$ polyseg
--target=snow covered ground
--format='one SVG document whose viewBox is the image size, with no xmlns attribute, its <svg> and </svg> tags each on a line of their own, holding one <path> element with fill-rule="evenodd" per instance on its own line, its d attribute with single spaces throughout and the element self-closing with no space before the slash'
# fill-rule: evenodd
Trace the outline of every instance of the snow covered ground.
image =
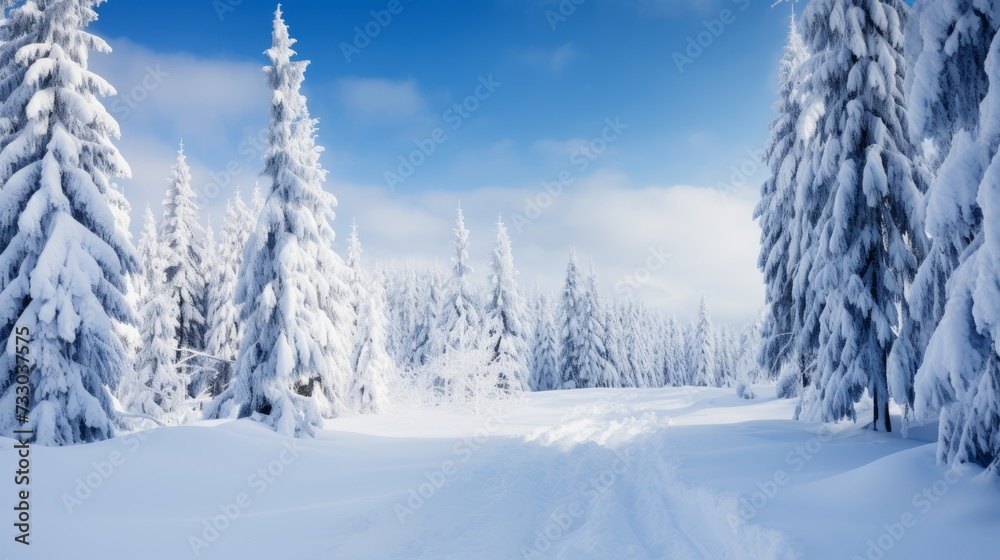
<svg viewBox="0 0 1000 560">
<path fill-rule="evenodd" d="M 974 467 L 955 473 L 935 464 L 934 426 L 911 429 L 910 438 L 871 432 L 859 425 L 821 426 L 790 421 L 794 402 L 767 398 L 741 402 L 730 389 L 669 388 L 653 390 L 585 390 L 536 393 L 492 413 L 478 416 L 418 411 L 334 420 L 313 440 L 285 440 L 253 421 L 213 422 L 155 429 L 101 443 L 61 448 L 32 448 L 32 521 L 30 549 L 13 543 L 9 511 L 0 557 L 173 560 L 186 558 L 237 559 L 548 559 L 585 560 L 815 558 L 988 558 L 1000 550 L 1000 487 Z M 13 441 L 0 438 L 0 469 L 16 470 Z M 12 477 L 4 475 L 3 496 L 13 499 Z M 759 395 L 773 395 L 773 388 L 755 387 Z"/>
</svg>

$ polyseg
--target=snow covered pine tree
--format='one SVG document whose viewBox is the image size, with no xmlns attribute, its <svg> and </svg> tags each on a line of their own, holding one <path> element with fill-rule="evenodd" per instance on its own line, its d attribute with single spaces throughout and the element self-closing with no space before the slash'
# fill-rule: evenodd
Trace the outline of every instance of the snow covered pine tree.
<svg viewBox="0 0 1000 560">
<path fill-rule="evenodd" d="M 272 64 L 265 69 L 269 85 L 274 91 L 263 174 L 272 179 L 272 186 L 264 204 L 256 229 L 249 241 L 236 294 L 245 330 L 238 355 L 234 388 L 220 396 L 211 414 L 220 414 L 223 408 L 216 405 L 233 395 L 240 417 L 252 417 L 284 435 L 311 435 L 327 416 L 342 408 L 341 380 L 349 376 L 348 366 L 337 372 L 336 363 L 349 364 L 347 329 L 337 331 L 330 310 L 347 307 L 348 301 L 330 301 L 341 294 L 335 288 L 342 263 L 333 251 L 333 231 L 330 224 L 336 199 L 321 188 L 326 173 L 319 168 L 313 131 L 314 124 L 307 111 L 305 98 L 299 92 L 307 63 L 291 61 L 293 41 L 279 9 L 275 11 L 272 47 L 266 52 Z"/>
<path fill-rule="evenodd" d="M 16 59 L 0 61 L 5 77 L 17 84 L 0 106 L 1 137 L 5 140 L 0 157 L 0 293 L 0 368 L 5 372 L 15 372 L 16 334 L 29 331 L 33 367 L 29 380 L 33 407 L 28 418 L 16 417 L 14 376 L 5 374 L 0 377 L 0 433 L 8 434 L 20 424 L 33 431 L 36 444 L 66 445 L 110 438 L 117 432 L 112 392 L 131 367 L 124 346 L 113 326 L 115 321 L 135 324 L 135 314 L 127 300 L 125 275 L 138 271 L 135 253 L 127 234 L 117 225 L 108 197 L 110 178 L 130 176 L 129 167 L 111 141 L 119 135 L 119 127 L 97 98 L 115 93 L 106 81 L 88 70 L 89 51 L 110 52 L 110 47 L 103 40 L 82 30 L 98 18 L 94 9 L 101 0 L 40 0 L 13 7 L 0 24 L 0 39 L 19 46 Z"/>
<path fill-rule="evenodd" d="M 811 180 L 829 194 L 817 202 L 822 204 L 810 281 L 825 306 L 821 317 L 816 380 L 805 393 L 800 417 L 834 421 L 846 418 L 857 419 L 854 405 L 866 390 L 874 400 L 873 425 L 876 430 L 890 431 L 887 361 L 901 318 L 898 310 L 905 290 L 924 254 L 921 188 L 915 180 L 910 158 L 914 151 L 908 136 L 902 95 L 904 63 L 902 52 L 902 17 L 906 8 L 901 0 L 813 0 L 807 7 L 801 20 L 811 52 L 809 94 L 822 99 L 827 112 L 821 117 L 817 141 L 812 144 L 814 167 Z"/>
</svg>

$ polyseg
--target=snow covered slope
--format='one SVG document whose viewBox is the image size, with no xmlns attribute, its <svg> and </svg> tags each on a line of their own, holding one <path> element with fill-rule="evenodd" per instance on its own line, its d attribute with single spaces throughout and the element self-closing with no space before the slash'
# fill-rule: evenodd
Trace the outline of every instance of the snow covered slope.
<svg viewBox="0 0 1000 560">
<path fill-rule="evenodd" d="M 651 390 L 578 390 L 534 394 L 491 414 L 477 416 L 416 411 L 330 421 L 314 440 L 287 440 L 250 421 L 218 422 L 155 429 L 96 444 L 63 448 L 32 448 L 32 545 L 13 544 L 9 508 L 0 558 L 167 559 L 552 559 L 581 560 L 829 558 L 986 558 L 999 549 L 1000 489 L 975 469 L 953 474 L 934 464 L 934 427 L 911 430 L 910 439 L 844 424 L 829 428 L 789 420 L 795 402 L 764 399 L 743 402 L 726 389 L 669 389 Z M 15 468 L 13 441 L 0 438 L 0 468 Z M 13 500 L 12 477 L 3 476 L 2 495 Z M 757 394 L 772 395 L 774 389 L 756 387 Z"/>
</svg>

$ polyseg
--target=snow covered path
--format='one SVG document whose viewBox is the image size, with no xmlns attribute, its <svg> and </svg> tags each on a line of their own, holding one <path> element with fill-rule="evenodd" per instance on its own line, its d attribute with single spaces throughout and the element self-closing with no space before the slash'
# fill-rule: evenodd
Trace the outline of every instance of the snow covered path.
<svg viewBox="0 0 1000 560">
<path fill-rule="evenodd" d="M 98 444 L 60 449 L 32 448 L 32 546 L 26 551 L 6 536 L 0 545 L 0 558 L 186 559 L 517 559 L 614 560 L 673 559 L 868 558 L 869 538 L 885 559 L 955 557 L 945 550 L 995 551 L 999 490 L 970 469 L 953 483 L 933 460 L 933 433 L 924 427 L 907 440 L 846 424 L 830 430 L 787 420 L 795 403 L 775 400 L 740 401 L 727 389 L 664 389 L 660 390 L 589 390 L 535 394 L 496 413 L 482 416 L 420 412 L 335 420 L 316 440 L 287 441 L 250 422 L 207 423 L 157 429 Z M 911 498 L 938 482 L 948 486 L 926 509 Z M 10 440 L 0 440 L 0 465 L 15 466 Z M 911 511 L 919 531 L 903 526 L 900 516 Z M 14 496 L 8 480 L 0 488 L 5 496 Z"/>
</svg>

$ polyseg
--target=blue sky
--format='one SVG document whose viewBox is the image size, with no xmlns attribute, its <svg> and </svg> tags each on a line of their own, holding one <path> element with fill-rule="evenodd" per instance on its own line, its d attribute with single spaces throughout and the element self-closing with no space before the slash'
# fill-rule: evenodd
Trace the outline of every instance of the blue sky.
<svg viewBox="0 0 1000 560">
<path fill-rule="evenodd" d="M 335 226 L 343 241 L 350 219 L 358 219 L 368 259 L 446 263 L 455 206 L 463 204 L 473 234 L 473 264 L 483 272 L 498 212 L 510 224 L 523 283 L 558 287 L 570 246 L 596 266 L 607 294 L 633 294 L 688 319 L 705 292 L 718 320 L 735 324 L 749 318 L 763 301 L 756 267 L 757 232 L 750 215 L 764 171 L 753 156 L 763 147 L 775 97 L 777 66 L 788 28 L 789 6 L 754 0 L 549 0 L 288 2 L 282 6 L 301 58 L 311 60 L 305 86 L 312 114 L 319 118 L 324 165 L 330 172 L 327 188 L 341 199 Z M 122 125 L 121 149 L 132 166 L 133 178 L 124 184 L 137 211 L 148 202 L 157 210 L 177 142 L 183 137 L 204 211 L 218 218 L 235 185 L 251 189 L 260 165 L 257 136 L 266 124 L 269 97 L 260 71 L 269 42 L 274 3 L 251 0 L 176 0 L 171 3 L 112 0 L 99 8 L 100 19 L 92 29 L 113 44 L 114 54 L 95 56 L 91 65 L 120 91 L 105 103 Z M 386 172 L 401 174 L 400 157 L 416 162 L 411 175 L 389 187 Z M 391 6 L 396 11 L 386 25 L 374 23 L 373 9 L 384 17 Z M 366 25 L 378 35 L 355 40 Z M 420 142 L 430 154 L 411 155 Z M 566 184 L 552 191 L 562 172 Z M 345 57 L 344 44 L 357 47 Z M 688 57 L 679 69 L 677 55 Z"/>
</svg>

